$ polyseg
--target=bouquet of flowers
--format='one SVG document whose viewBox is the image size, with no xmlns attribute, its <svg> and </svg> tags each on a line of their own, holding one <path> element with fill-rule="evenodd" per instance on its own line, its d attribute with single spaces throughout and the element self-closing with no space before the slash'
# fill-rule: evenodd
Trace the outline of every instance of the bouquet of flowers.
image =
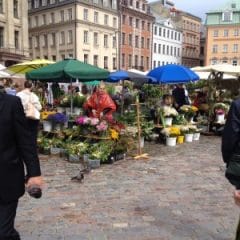
<svg viewBox="0 0 240 240">
<path fill-rule="evenodd" d="M 181 135 L 180 128 L 178 127 L 168 127 L 170 128 L 165 128 L 160 132 L 163 134 L 167 137 L 176 137 Z"/>
<path fill-rule="evenodd" d="M 220 115 L 225 114 L 227 113 L 229 109 L 229 105 L 228 105 L 224 103 L 215 103 L 213 107 L 214 111 L 215 114 L 219 114 Z"/>
<path fill-rule="evenodd" d="M 54 113 L 56 114 L 52 114 L 48 115 L 47 120 L 53 121 L 55 123 L 63 124 L 67 122 L 68 120 L 67 116 L 65 114 L 61 113 Z"/>
<path fill-rule="evenodd" d="M 162 117 L 176 117 L 178 114 L 177 110 L 175 108 L 168 106 L 164 106 L 156 109 L 158 110 L 156 111 L 157 115 L 161 118 Z"/>
<path fill-rule="evenodd" d="M 195 116 L 195 115 L 198 110 L 198 108 L 194 106 L 188 105 L 185 105 L 181 106 L 180 110 L 184 115 L 187 119 L 189 119 Z"/>
</svg>

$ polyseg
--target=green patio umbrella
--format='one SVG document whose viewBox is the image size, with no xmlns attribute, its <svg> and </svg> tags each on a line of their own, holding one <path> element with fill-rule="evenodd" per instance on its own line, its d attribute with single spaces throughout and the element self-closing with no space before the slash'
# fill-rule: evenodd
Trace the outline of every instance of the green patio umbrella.
<svg viewBox="0 0 240 240">
<path fill-rule="evenodd" d="M 66 59 L 53 64 L 49 65 L 26 73 L 26 78 L 30 80 L 37 80 L 47 82 L 59 82 L 72 83 L 70 82 L 75 81 L 78 79 L 78 81 L 83 82 L 91 80 L 104 80 L 108 78 L 109 73 L 107 70 L 99 68 L 95 66 L 88 64 L 82 62 L 74 59 Z"/>
</svg>

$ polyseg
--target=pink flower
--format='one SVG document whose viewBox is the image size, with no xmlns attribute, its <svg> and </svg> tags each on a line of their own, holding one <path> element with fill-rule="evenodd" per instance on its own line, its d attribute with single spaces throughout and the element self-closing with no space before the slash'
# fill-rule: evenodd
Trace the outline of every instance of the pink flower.
<svg viewBox="0 0 240 240">
<path fill-rule="evenodd" d="M 103 121 L 99 123 L 96 127 L 98 131 L 106 131 L 108 127 L 107 122 L 105 121 Z"/>
<path fill-rule="evenodd" d="M 95 126 L 99 123 L 99 119 L 97 118 L 90 118 L 90 124 L 91 126 Z"/>
<path fill-rule="evenodd" d="M 215 113 L 220 115 L 225 114 L 225 111 L 222 109 L 217 109 L 216 108 Z"/>
<path fill-rule="evenodd" d="M 83 116 L 78 117 L 76 120 L 75 120 L 78 125 L 83 125 L 84 123 L 84 118 L 86 117 Z"/>
</svg>

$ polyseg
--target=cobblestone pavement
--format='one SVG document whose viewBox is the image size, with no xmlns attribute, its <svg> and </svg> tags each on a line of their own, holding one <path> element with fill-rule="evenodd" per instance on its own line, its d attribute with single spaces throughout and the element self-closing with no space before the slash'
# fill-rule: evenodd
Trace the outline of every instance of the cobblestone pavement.
<svg viewBox="0 0 240 240">
<path fill-rule="evenodd" d="M 233 239 L 239 213 L 238 208 L 233 204 L 232 193 L 233 189 L 224 177 L 224 165 L 221 158 L 219 137 L 206 137 L 202 136 L 200 140 L 193 143 L 186 143 L 173 147 L 167 147 L 160 144 L 148 143 L 144 152 L 150 152 L 150 160 L 136 160 L 128 159 L 116 162 L 112 165 L 104 165 L 85 176 L 84 183 L 71 182 L 71 178 L 77 174 L 78 165 L 69 163 L 60 158 L 41 156 L 41 164 L 46 183 L 43 197 L 39 200 L 32 199 L 26 194 L 20 201 L 16 222 L 17 228 L 22 235 L 22 240 L 140 240 L 228 240 Z"/>
</svg>

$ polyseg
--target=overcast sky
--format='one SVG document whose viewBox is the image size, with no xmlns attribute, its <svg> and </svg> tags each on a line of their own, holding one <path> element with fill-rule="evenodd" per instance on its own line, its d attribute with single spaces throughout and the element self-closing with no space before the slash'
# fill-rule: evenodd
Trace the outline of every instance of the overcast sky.
<svg viewBox="0 0 240 240">
<path fill-rule="evenodd" d="M 218 9 L 220 7 L 224 4 L 230 1 L 228 0 L 170 0 L 175 3 L 176 8 L 180 9 L 202 18 L 203 22 L 205 19 L 205 13 L 209 11 L 210 10 Z M 157 0 L 149 0 L 149 2 L 152 2 Z"/>
</svg>

